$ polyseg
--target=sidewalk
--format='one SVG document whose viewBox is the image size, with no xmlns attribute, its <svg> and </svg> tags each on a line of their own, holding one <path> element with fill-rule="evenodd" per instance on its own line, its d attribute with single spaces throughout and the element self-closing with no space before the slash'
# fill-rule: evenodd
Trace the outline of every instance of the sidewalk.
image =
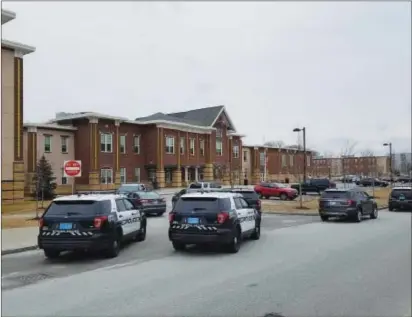
<svg viewBox="0 0 412 317">
<path fill-rule="evenodd" d="M 38 227 L 27 227 L 25 228 L 2 229 L 1 237 L 2 251 L 2 255 L 21 252 L 27 250 L 32 250 L 37 248 L 37 243 Z"/>
</svg>

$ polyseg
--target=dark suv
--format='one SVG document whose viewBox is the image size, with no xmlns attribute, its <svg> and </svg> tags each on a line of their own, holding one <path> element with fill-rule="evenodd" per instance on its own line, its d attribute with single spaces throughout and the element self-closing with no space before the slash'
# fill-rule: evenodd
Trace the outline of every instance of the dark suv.
<svg viewBox="0 0 412 317">
<path fill-rule="evenodd" d="M 339 190 L 335 189 L 328 189 L 323 192 L 319 201 L 319 214 L 323 222 L 326 221 L 331 217 L 346 218 L 352 219 L 357 222 L 361 222 L 364 215 L 369 215 L 371 219 L 376 219 L 378 216 L 377 204 L 374 200 L 372 196 L 370 196 L 365 192 L 355 188 L 353 189 L 343 189 Z"/>
<path fill-rule="evenodd" d="M 330 188 L 336 188 L 336 184 L 328 179 L 309 179 L 305 181 L 307 182 L 302 182 L 301 185 L 298 184 L 292 184 L 290 187 L 297 190 L 299 194 L 300 187 L 301 186 L 302 194 L 305 194 L 309 192 L 316 192 L 320 194 L 323 191 Z"/>
<path fill-rule="evenodd" d="M 412 187 L 394 187 L 391 192 L 390 197 L 389 195 L 388 207 L 389 211 L 398 210 L 407 210 L 412 211 Z"/>
</svg>

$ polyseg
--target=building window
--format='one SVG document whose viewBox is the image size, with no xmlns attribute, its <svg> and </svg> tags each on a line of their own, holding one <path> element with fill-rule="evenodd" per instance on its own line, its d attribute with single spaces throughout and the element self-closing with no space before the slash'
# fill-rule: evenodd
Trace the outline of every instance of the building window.
<svg viewBox="0 0 412 317">
<path fill-rule="evenodd" d="M 139 183 L 140 183 L 140 168 L 138 167 L 139 168 L 135 168 L 135 181 Z"/>
<path fill-rule="evenodd" d="M 52 149 L 51 148 L 51 142 L 52 136 L 50 135 L 44 135 L 44 152 L 47 153 L 51 153 Z"/>
<path fill-rule="evenodd" d="M 289 163 L 292 168 L 294 164 L 294 156 L 293 155 L 289 155 Z"/>
<path fill-rule="evenodd" d="M 166 137 L 166 144 L 165 148 L 166 154 L 174 154 L 174 137 Z"/>
<path fill-rule="evenodd" d="M 265 164 L 265 152 L 261 152 L 259 153 L 260 161 L 260 166 L 264 166 Z"/>
<path fill-rule="evenodd" d="M 309 155 L 307 155 L 307 166 L 310 167 L 311 165 L 311 156 Z M 326 159 L 325 162 L 326 164 Z"/>
<path fill-rule="evenodd" d="M 133 152 L 136 154 L 140 154 L 140 136 L 134 136 L 133 141 Z"/>
<path fill-rule="evenodd" d="M 168 184 L 172 183 L 172 171 L 170 170 L 166 170 L 165 173 L 165 182 Z"/>
<path fill-rule="evenodd" d="M 194 156 L 195 154 L 195 139 L 191 138 L 190 141 L 190 155 Z"/>
<path fill-rule="evenodd" d="M 218 128 L 216 131 L 216 137 L 218 138 L 222 138 L 223 133 L 222 130 L 223 129 Z"/>
<path fill-rule="evenodd" d="M 243 161 L 246 162 L 247 162 L 247 158 L 248 160 L 247 155 L 247 151 L 243 151 Z"/>
<path fill-rule="evenodd" d="M 204 153 L 205 149 L 205 142 L 204 140 L 200 140 L 199 143 L 199 151 L 201 156 L 204 156 L 205 152 Z"/>
<path fill-rule="evenodd" d="M 120 183 L 126 183 L 126 168 L 120 168 Z"/>
<path fill-rule="evenodd" d="M 113 170 L 109 168 L 105 168 L 101 169 L 101 183 L 104 184 L 112 184 L 113 178 Z"/>
<path fill-rule="evenodd" d="M 239 158 L 239 147 L 240 146 L 237 145 L 233 146 L 233 158 Z"/>
<path fill-rule="evenodd" d="M 126 135 L 120 135 L 120 153 L 125 154 L 126 152 Z"/>
<path fill-rule="evenodd" d="M 222 142 L 221 140 L 216 140 L 216 153 L 218 156 L 222 156 L 223 155 Z"/>
<path fill-rule="evenodd" d="M 105 133 L 101 133 L 100 144 L 101 142 L 101 152 L 111 153 L 112 151 L 112 134 Z"/>
<path fill-rule="evenodd" d="M 68 141 L 68 137 L 66 136 L 61 136 L 61 152 L 64 153 L 68 153 L 68 144 L 67 146 Z"/>
<path fill-rule="evenodd" d="M 282 167 L 286 167 L 287 163 L 287 158 L 285 154 L 282 154 Z"/>
<path fill-rule="evenodd" d="M 185 139 L 186 138 L 182 137 L 180 139 L 180 153 L 182 156 L 185 152 Z"/>
<path fill-rule="evenodd" d="M 64 169 L 62 166 L 61 171 L 62 171 L 61 184 L 64 185 L 68 183 L 68 181 L 67 177 L 64 176 Z"/>
</svg>

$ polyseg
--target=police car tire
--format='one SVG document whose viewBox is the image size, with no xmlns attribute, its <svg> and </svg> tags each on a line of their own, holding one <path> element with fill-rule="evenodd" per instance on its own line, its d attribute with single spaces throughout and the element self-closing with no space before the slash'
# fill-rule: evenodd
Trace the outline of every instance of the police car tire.
<svg viewBox="0 0 412 317">
<path fill-rule="evenodd" d="M 112 242 L 111 246 L 106 250 L 106 254 L 109 258 L 113 258 L 117 257 L 120 251 L 120 239 L 118 239 L 117 237 L 113 239 Z"/>
<path fill-rule="evenodd" d="M 251 236 L 251 239 L 255 240 L 259 240 L 260 238 L 260 225 L 256 224 L 255 228 Z"/>
<path fill-rule="evenodd" d="M 185 250 L 186 246 L 185 244 L 178 242 L 174 241 L 172 242 L 173 248 L 177 251 L 181 251 Z"/>
<path fill-rule="evenodd" d="M 146 238 L 146 224 L 144 224 L 144 225 L 140 230 L 136 236 L 135 241 L 144 241 Z"/>
<path fill-rule="evenodd" d="M 241 242 L 241 233 L 240 229 L 237 228 L 236 230 L 236 234 L 233 235 L 232 240 L 227 246 L 227 249 L 229 253 L 236 253 L 239 251 Z"/>
<path fill-rule="evenodd" d="M 44 254 L 47 258 L 51 259 L 55 259 L 55 258 L 59 257 L 60 253 L 60 252 L 61 251 L 57 250 L 44 249 Z"/>
</svg>

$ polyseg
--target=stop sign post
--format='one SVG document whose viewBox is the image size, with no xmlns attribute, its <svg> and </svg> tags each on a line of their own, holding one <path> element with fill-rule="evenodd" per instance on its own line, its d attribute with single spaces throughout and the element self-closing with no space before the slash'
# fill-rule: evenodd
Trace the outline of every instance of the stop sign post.
<svg viewBox="0 0 412 317">
<path fill-rule="evenodd" d="M 64 160 L 63 173 L 64 171 L 64 176 L 67 177 L 73 178 L 72 185 L 72 194 L 74 194 L 74 189 L 75 181 L 74 181 L 76 177 L 81 177 L 81 170 L 82 165 L 80 160 L 66 160 L 65 162 Z"/>
</svg>

